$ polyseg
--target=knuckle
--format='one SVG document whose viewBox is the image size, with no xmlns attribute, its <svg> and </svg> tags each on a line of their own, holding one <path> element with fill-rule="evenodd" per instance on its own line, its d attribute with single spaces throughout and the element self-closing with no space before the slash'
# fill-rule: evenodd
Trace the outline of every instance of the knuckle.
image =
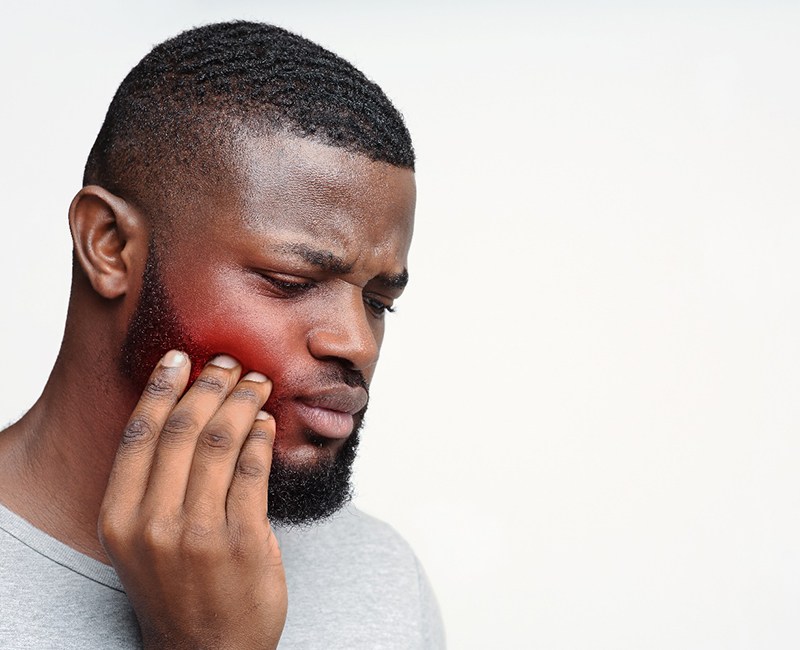
<svg viewBox="0 0 800 650">
<path fill-rule="evenodd" d="M 229 535 L 228 542 L 231 554 L 234 558 L 239 559 L 244 555 L 245 547 L 245 543 L 248 538 L 247 535 L 247 526 L 243 524 L 229 526 Z"/>
<path fill-rule="evenodd" d="M 243 521 L 229 525 L 227 542 L 229 554 L 233 559 L 241 561 L 252 558 L 254 554 L 261 555 L 261 549 L 263 548 L 264 532 L 265 527 L 262 521 Z"/>
<path fill-rule="evenodd" d="M 238 460 L 236 466 L 235 473 L 238 478 L 249 481 L 257 481 L 266 480 L 267 476 L 267 471 L 265 466 L 253 455 L 242 455 Z"/>
<path fill-rule="evenodd" d="M 196 540 L 205 543 L 212 541 L 215 531 L 215 527 L 205 520 L 194 520 L 186 525 L 184 539 L 189 540 Z"/>
<path fill-rule="evenodd" d="M 124 546 L 125 540 L 125 535 L 122 529 L 117 523 L 116 519 L 110 511 L 103 509 L 100 514 L 97 527 L 98 537 L 103 547 L 110 550 L 114 550 Z"/>
<path fill-rule="evenodd" d="M 139 415 L 132 418 L 124 428 L 121 439 L 121 445 L 126 446 L 146 442 L 154 438 L 156 434 L 154 425 L 150 419 L 141 415 Z"/>
<path fill-rule="evenodd" d="M 215 394 L 224 393 L 227 387 L 227 382 L 219 377 L 209 374 L 201 374 L 194 382 L 193 387 L 200 391 Z"/>
<path fill-rule="evenodd" d="M 143 391 L 146 396 L 157 399 L 162 399 L 171 396 L 174 390 L 174 385 L 172 381 L 162 375 L 158 374 L 149 379 Z"/>
<path fill-rule="evenodd" d="M 159 552 L 165 550 L 171 546 L 174 535 L 174 524 L 162 518 L 153 518 L 144 525 L 140 535 L 140 538 L 144 546 L 150 551 Z"/>
<path fill-rule="evenodd" d="M 262 403 L 261 398 L 257 391 L 252 388 L 244 386 L 239 386 L 231 393 L 230 398 L 238 402 L 246 402 L 260 405 Z"/>
<path fill-rule="evenodd" d="M 252 429 L 248 435 L 248 442 L 265 443 L 269 445 L 273 444 L 274 438 L 274 433 L 267 428 L 257 426 Z"/>
<path fill-rule="evenodd" d="M 220 427 L 215 427 L 211 428 L 207 428 L 203 433 L 200 440 L 204 448 L 211 452 L 224 452 L 230 450 L 233 445 L 233 438 L 228 431 Z"/>
<path fill-rule="evenodd" d="M 198 426 L 194 418 L 187 411 L 176 411 L 169 416 L 162 428 L 161 437 L 168 442 L 172 440 L 181 439 L 197 430 Z"/>
<path fill-rule="evenodd" d="M 198 557 L 202 556 L 206 557 L 213 556 L 219 551 L 220 544 L 218 542 L 217 527 L 204 519 L 198 519 L 186 523 L 180 539 L 180 544 L 182 552 L 189 556 Z"/>
</svg>

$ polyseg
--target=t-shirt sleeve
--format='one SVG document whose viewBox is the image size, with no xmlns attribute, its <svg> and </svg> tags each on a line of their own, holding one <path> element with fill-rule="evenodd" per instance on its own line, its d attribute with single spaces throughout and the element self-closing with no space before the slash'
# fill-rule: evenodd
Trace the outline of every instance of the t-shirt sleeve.
<svg viewBox="0 0 800 650">
<path fill-rule="evenodd" d="M 445 633 L 438 602 L 425 572 L 418 559 L 415 558 L 418 576 L 420 600 L 422 645 L 423 650 L 445 650 L 446 646 Z"/>
</svg>

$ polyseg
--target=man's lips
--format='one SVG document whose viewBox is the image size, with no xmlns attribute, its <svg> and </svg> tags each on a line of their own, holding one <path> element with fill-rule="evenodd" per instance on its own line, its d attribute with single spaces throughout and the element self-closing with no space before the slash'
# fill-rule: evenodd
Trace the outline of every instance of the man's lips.
<svg viewBox="0 0 800 650">
<path fill-rule="evenodd" d="M 363 387 L 351 387 L 342 385 L 301 396 L 297 400 L 310 407 L 330 410 L 353 415 L 364 409 L 368 401 L 368 393 Z"/>
<path fill-rule="evenodd" d="M 354 416 L 366 407 L 368 400 L 368 394 L 366 390 L 360 387 L 338 386 L 298 397 L 293 403 L 300 419 L 308 428 L 321 436 L 328 438 L 342 439 L 348 437 L 352 433 L 354 426 Z"/>
</svg>

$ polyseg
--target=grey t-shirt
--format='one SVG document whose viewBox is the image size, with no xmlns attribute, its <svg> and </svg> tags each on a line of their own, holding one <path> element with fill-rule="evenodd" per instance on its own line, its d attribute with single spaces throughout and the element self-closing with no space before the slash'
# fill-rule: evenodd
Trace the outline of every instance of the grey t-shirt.
<svg viewBox="0 0 800 650">
<path fill-rule="evenodd" d="M 390 527 L 350 506 L 326 521 L 307 528 L 276 529 L 286 570 L 289 598 L 288 616 L 279 648 L 283 650 L 346 649 L 414 649 L 437 650 L 445 647 L 443 628 L 434 595 L 418 561 L 406 542 Z M 9 510 L 0 505 L 0 647 L 21 650 L 46 648 L 75 650 L 138 648 L 141 644 L 136 619 L 114 569 L 80 553 L 39 530 Z"/>
</svg>

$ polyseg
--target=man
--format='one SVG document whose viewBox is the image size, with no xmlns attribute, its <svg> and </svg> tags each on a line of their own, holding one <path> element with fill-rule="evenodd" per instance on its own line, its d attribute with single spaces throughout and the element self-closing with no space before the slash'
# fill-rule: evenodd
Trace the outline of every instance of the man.
<svg viewBox="0 0 800 650">
<path fill-rule="evenodd" d="M 384 648 L 441 647 L 442 631 L 435 600 L 413 554 L 391 529 L 348 506 L 349 476 L 388 313 L 406 284 L 415 197 L 412 146 L 402 119 L 380 89 L 346 62 L 306 40 L 272 26 L 241 22 L 198 27 L 158 46 L 134 68 L 118 89 L 88 160 L 83 184 L 68 212 L 74 244 L 73 282 L 63 346 L 44 392 L 31 411 L 0 435 L 0 647 L 125 648 Z"/>
</svg>

